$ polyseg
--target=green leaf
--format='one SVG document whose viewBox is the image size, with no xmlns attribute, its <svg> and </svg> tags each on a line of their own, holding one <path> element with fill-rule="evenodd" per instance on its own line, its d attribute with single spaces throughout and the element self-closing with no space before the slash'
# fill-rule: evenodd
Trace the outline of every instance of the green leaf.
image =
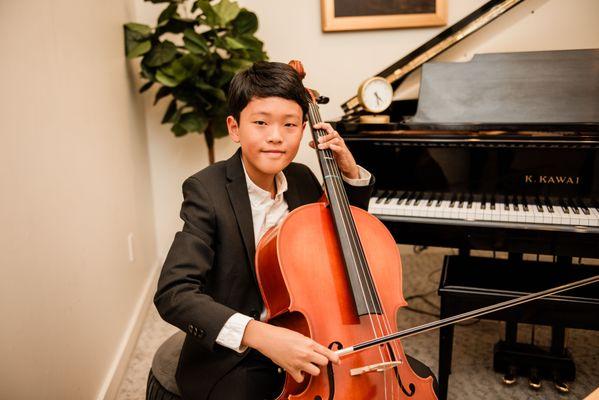
<svg viewBox="0 0 599 400">
<path fill-rule="evenodd" d="M 168 32 L 177 34 L 182 32 L 186 29 L 192 29 L 198 22 L 194 19 L 190 19 L 182 18 L 176 15 L 171 18 L 159 24 L 156 30 L 157 35 L 161 35 Z"/>
<path fill-rule="evenodd" d="M 170 76 L 161 70 L 158 70 L 155 76 L 157 81 L 168 87 L 174 87 L 176 86 L 181 82 L 176 79 Z"/>
<path fill-rule="evenodd" d="M 148 26 L 143 24 L 135 23 L 128 23 L 124 25 L 126 30 L 137 33 L 142 37 L 145 38 L 149 37 L 152 33 L 152 29 Z"/>
<path fill-rule="evenodd" d="M 153 81 L 150 81 L 146 83 L 140 88 L 139 93 L 142 93 L 148 90 L 154 83 Z"/>
<path fill-rule="evenodd" d="M 245 34 L 251 34 L 256 32 L 258 28 L 258 20 L 256 14 L 247 10 L 248 9 L 242 9 L 236 18 L 232 21 L 233 29 L 233 33 L 237 36 Z"/>
<path fill-rule="evenodd" d="M 125 53 L 128 58 L 134 58 L 144 54 L 151 49 L 151 42 L 148 40 L 152 34 L 151 28 L 145 25 L 134 23 L 129 23 L 124 25 L 125 47 Z"/>
<path fill-rule="evenodd" d="M 206 24 L 212 27 L 215 27 L 219 25 L 220 19 L 213 7 L 208 0 L 197 0 L 194 4 L 191 11 L 195 11 L 195 9 L 200 8 Z"/>
<path fill-rule="evenodd" d="M 219 17 L 221 25 L 223 26 L 235 19 L 241 10 L 237 3 L 229 0 L 221 0 L 218 4 L 214 5 L 213 9 Z"/>
<path fill-rule="evenodd" d="M 214 87 L 206 83 L 199 81 L 195 83 L 195 86 L 199 88 L 202 92 L 206 93 L 218 100 L 222 101 L 226 101 L 226 95 L 224 91 L 222 89 Z"/>
<path fill-rule="evenodd" d="M 179 137 L 183 136 L 189 132 L 181 125 L 177 123 L 176 123 L 171 127 L 171 131 L 175 134 L 175 136 Z"/>
<path fill-rule="evenodd" d="M 126 55 L 129 59 L 138 57 L 150 51 L 151 47 L 151 43 L 149 40 L 142 42 L 135 45 L 132 48 L 126 49 L 127 53 Z"/>
<path fill-rule="evenodd" d="M 157 92 L 155 96 L 154 103 L 152 104 L 156 105 L 158 101 L 172 93 L 172 91 L 170 87 L 165 86 L 161 86 L 159 90 Z"/>
<path fill-rule="evenodd" d="M 197 113 L 192 111 L 182 114 L 179 120 L 179 124 L 188 132 L 203 132 L 208 124 L 208 119 L 204 118 Z"/>
<path fill-rule="evenodd" d="M 247 69 L 254 64 L 250 61 L 244 59 L 230 58 L 232 59 L 225 60 L 222 65 L 222 70 L 227 72 L 236 73 L 241 70 Z"/>
<path fill-rule="evenodd" d="M 165 41 L 157 44 L 153 47 L 149 53 L 145 56 L 144 61 L 149 67 L 157 67 L 165 64 L 170 62 L 174 59 L 177 54 L 177 48 L 174 43 L 169 41 Z"/>
<path fill-rule="evenodd" d="M 163 124 L 168 122 L 172 122 L 172 119 L 175 114 L 177 110 L 177 102 L 174 98 L 170 103 L 162 119 L 161 123 Z"/>
<path fill-rule="evenodd" d="M 178 5 L 177 3 L 172 3 L 164 9 L 159 16 L 158 21 L 158 25 L 164 24 L 176 14 Z"/>
<path fill-rule="evenodd" d="M 245 48 L 244 44 L 232 37 L 226 36 L 224 38 L 227 50 L 228 49 L 235 50 L 239 49 L 243 49 Z"/>
<path fill-rule="evenodd" d="M 197 54 L 204 54 L 209 53 L 210 49 L 206 40 L 199 34 L 192 29 L 186 29 L 184 32 L 184 36 L 183 40 L 186 48 L 191 52 Z"/>
</svg>

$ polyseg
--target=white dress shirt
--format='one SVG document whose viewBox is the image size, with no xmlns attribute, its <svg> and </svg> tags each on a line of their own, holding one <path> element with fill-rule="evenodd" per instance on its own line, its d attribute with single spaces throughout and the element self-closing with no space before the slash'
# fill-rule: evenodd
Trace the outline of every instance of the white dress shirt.
<svg viewBox="0 0 599 400">
<path fill-rule="evenodd" d="M 284 193 L 288 187 L 286 178 L 283 172 L 279 172 L 275 177 L 276 191 L 275 198 L 271 198 L 271 193 L 261 188 L 250 179 L 244 166 L 245 177 L 251 206 L 255 241 L 256 247 L 262 236 L 272 227 L 278 224 L 289 212 L 288 205 L 284 198 Z M 242 346 L 241 343 L 246 326 L 252 318 L 240 313 L 235 313 L 226 322 L 216 338 L 217 343 L 241 353 L 247 349 L 247 346 Z M 342 176 L 343 180 L 349 184 L 355 186 L 364 186 L 368 185 L 371 178 L 371 174 L 363 168 L 359 166 L 359 178 L 353 179 Z M 265 319 L 265 310 L 262 310 L 261 321 Z"/>
</svg>

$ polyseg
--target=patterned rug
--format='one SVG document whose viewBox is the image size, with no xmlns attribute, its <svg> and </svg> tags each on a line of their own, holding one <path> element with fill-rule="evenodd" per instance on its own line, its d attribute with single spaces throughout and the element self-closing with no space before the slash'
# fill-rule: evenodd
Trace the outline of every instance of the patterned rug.
<svg viewBox="0 0 599 400">
<path fill-rule="evenodd" d="M 566 395 L 559 395 L 550 382 L 544 381 L 540 390 L 536 391 L 529 388 L 526 379 L 520 378 L 516 384 L 508 387 L 501 383 L 502 375 L 492 370 L 493 345 L 501 339 L 504 331 L 504 324 L 500 322 L 479 320 L 466 323 L 455 328 L 453 356 L 448 395 L 450 400 L 477 400 L 481 399 L 548 400 L 582 399 L 599 386 L 599 332 L 569 329 L 567 333 L 567 346 L 572 353 L 576 366 L 576 380 L 570 383 L 571 392 Z M 449 251 L 441 249 L 432 249 L 416 255 L 408 247 L 400 246 L 403 264 L 404 297 L 420 294 L 428 294 L 423 298 L 415 298 L 408 303 L 411 308 L 433 314 L 437 314 L 438 298 L 436 293 L 443 257 Z M 117 396 L 117 400 L 145 400 L 145 385 L 153 354 L 163 341 L 178 330 L 160 319 L 153 305 L 149 310 L 140 336 Z M 438 351 L 438 331 L 403 339 L 402 343 L 407 353 L 423 362 L 437 373 Z M 433 321 L 435 317 L 401 308 L 397 319 L 402 329 Z M 550 340 L 550 330 L 546 327 L 536 326 L 534 336 L 536 345 L 547 346 Z M 520 342 L 531 341 L 532 326 L 521 324 L 518 338 Z"/>
</svg>

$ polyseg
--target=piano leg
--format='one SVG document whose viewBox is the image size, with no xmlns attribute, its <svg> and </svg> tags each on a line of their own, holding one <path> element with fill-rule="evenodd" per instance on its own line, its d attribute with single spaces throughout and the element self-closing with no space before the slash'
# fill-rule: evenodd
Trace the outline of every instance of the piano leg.
<svg viewBox="0 0 599 400">
<path fill-rule="evenodd" d="M 565 346 L 565 327 L 561 326 L 552 326 L 551 348 L 550 350 L 551 354 L 557 357 L 567 357 Z M 555 388 L 558 392 L 563 393 L 569 393 L 569 385 L 565 382 L 564 375 L 558 368 L 553 371 L 553 380 Z"/>
<path fill-rule="evenodd" d="M 439 380 L 439 400 L 447 400 L 448 388 L 449 376 L 451 372 L 451 367 L 453 343 L 454 327 L 453 325 L 441 328 L 440 329 L 439 360 L 438 378 Z"/>
<path fill-rule="evenodd" d="M 506 321 L 505 332 L 505 341 L 506 345 L 514 345 L 517 341 L 517 332 L 518 326 L 517 322 L 511 321 Z M 503 378 L 503 383 L 507 385 L 511 385 L 516 383 L 518 371 L 516 365 L 509 365 L 506 370 L 505 374 Z"/>
</svg>

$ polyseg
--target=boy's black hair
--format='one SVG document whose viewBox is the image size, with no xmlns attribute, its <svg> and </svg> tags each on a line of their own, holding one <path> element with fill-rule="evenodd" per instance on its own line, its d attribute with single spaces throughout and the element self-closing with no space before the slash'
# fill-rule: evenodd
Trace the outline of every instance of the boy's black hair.
<svg viewBox="0 0 599 400">
<path fill-rule="evenodd" d="M 236 74 L 230 83 L 228 94 L 228 99 L 229 113 L 239 122 L 241 112 L 253 98 L 279 97 L 294 101 L 302 108 L 302 118 L 308 113 L 308 102 L 306 98 L 306 91 L 298 74 L 290 65 L 278 62 L 258 61 L 249 68 Z"/>
</svg>

